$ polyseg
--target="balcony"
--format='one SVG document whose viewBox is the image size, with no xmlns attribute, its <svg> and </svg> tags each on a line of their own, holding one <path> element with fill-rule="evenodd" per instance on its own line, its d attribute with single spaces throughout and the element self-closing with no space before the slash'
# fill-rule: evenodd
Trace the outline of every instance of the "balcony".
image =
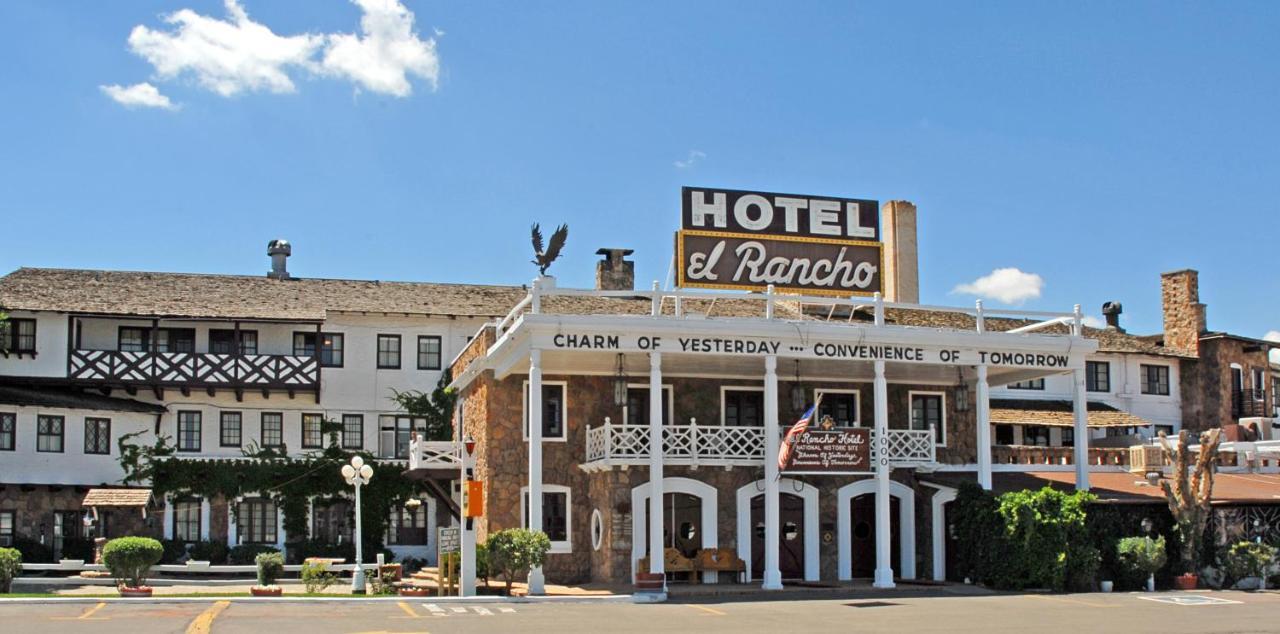
<svg viewBox="0 0 1280 634">
<path fill-rule="evenodd" d="M 1232 393 L 1232 415 L 1233 419 L 1264 417 L 1269 417 L 1275 413 L 1276 408 L 1266 408 L 1266 390 L 1237 390 Z"/>
<path fill-rule="evenodd" d="M 1066 446 L 1057 447 L 1012 445 L 994 445 L 992 449 L 992 464 L 1058 466 L 1075 464 L 1074 447 Z M 1089 447 L 1089 465 L 1100 466 L 1129 466 L 1131 458 L 1131 448 L 1109 448 Z"/>
<path fill-rule="evenodd" d="M 676 466 L 736 466 L 759 467 L 766 460 L 764 429 L 760 427 L 737 427 L 692 424 L 686 425 L 667 425 L 663 427 L 664 464 Z M 615 466 L 647 466 L 650 454 L 649 425 L 614 424 L 607 417 L 603 426 L 587 428 L 586 458 L 581 467 L 588 471 L 609 469 Z M 936 461 L 932 430 L 914 430 L 890 429 L 889 434 L 889 464 L 894 467 L 915 467 Z M 871 462 L 875 463 L 879 457 L 873 429 Z"/>
<path fill-rule="evenodd" d="M 454 477 L 458 477 L 461 467 L 461 449 L 460 444 L 452 441 L 428 441 L 415 438 L 410 441 L 409 450 L 409 470 L 445 471 Z"/>
<path fill-rule="evenodd" d="M 131 352 L 76 349 L 70 352 L 68 362 L 68 377 L 73 380 L 100 384 L 104 386 L 147 387 L 158 390 L 167 387 L 186 389 L 199 388 L 212 390 L 219 388 L 234 389 L 238 392 L 246 389 L 318 391 L 320 378 L 318 358 L 310 356 L 274 355 L 246 355 L 182 352 Z"/>
</svg>

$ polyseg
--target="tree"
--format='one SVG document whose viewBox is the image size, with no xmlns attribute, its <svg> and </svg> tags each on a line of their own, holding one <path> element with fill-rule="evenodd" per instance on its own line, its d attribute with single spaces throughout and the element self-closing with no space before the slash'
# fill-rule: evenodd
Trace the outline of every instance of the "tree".
<svg viewBox="0 0 1280 634">
<path fill-rule="evenodd" d="M 525 529 L 506 529 L 497 532 L 490 536 L 487 542 L 489 561 L 489 571 L 501 573 L 506 582 L 506 591 L 510 596 L 513 580 L 528 573 L 531 569 L 542 565 L 550 548 L 549 538 L 544 532 Z"/>
<path fill-rule="evenodd" d="M 7 336 L 9 324 L 8 319 L 8 314 L 3 311 L 0 311 L 0 353 L 8 353 L 8 341 L 9 337 Z"/>
<path fill-rule="evenodd" d="M 425 440 L 434 441 L 444 441 L 453 439 L 452 418 L 457 397 L 456 390 L 447 386 L 451 381 L 451 371 L 445 370 L 435 388 L 430 394 L 415 390 L 401 391 L 392 389 L 393 396 L 391 398 L 399 407 L 411 416 L 426 418 Z"/>
<path fill-rule="evenodd" d="M 1177 447 L 1172 446 L 1164 432 L 1158 435 L 1165 456 L 1173 465 L 1172 478 L 1160 481 L 1171 513 L 1175 520 L 1181 541 L 1181 562 L 1185 573 L 1195 574 L 1199 563 L 1202 538 L 1210 513 L 1210 503 L 1222 430 L 1215 428 L 1202 433 L 1199 437 L 1200 445 L 1193 468 L 1189 446 L 1190 433 L 1186 430 L 1179 431 Z"/>
</svg>

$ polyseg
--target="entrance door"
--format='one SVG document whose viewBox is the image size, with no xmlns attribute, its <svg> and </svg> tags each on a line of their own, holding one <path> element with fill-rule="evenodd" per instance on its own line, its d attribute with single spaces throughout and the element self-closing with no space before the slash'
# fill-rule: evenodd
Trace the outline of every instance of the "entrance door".
<svg viewBox="0 0 1280 634">
<path fill-rule="evenodd" d="M 676 548 L 684 557 L 694 558 L 702 543 L 701 499 L 696 496 L 682 493 L 668 493 L 663 496 L 664 525 L 663 548 Z M 649 555 L 648 523 L 646 520 L 642 534 L 645 556 Z M 649 510 L 648 500 L 646 500 L 646 514 Z"/>
<path fill-rule="evenodd" d="M 954 508 L 955 502 L 949 502 L 943 505 L 944 537 L 944 548 L 945 576 L 948 581 L 962 581 L 963 577 L 957 564 L 958 543 L 957 534 L 953 524 L 955 520 Z"/>
<path fill-rule="evenodd" d="M 783 580 L 800 580 L 804 578 L 805 547 L 804 542 L 804 501 L 800 496 L 786 493 L 780 493 L 780 514 L 779 567 Z M 751 546 L 752 578 L 759 579 L 763 578 L 765 553 L 764 495 L 759 495 L 751 499 Z"/>
<path fill-rule="evenodd" d="M 875 494 L 865 494 L 851 499 L 851 538 L 852 578 L 873 578 L 876 566 L 876 548 Z M 891 564 L 896 575 L 901 575 L 899 515 L 900 506 L 898 498 L 890 497 L 891 548 Z"/>
</svg>

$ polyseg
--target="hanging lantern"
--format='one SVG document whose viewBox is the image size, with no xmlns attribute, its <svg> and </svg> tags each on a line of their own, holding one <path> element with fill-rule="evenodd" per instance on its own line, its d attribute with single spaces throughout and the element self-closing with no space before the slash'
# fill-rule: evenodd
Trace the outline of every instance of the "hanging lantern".
<svg viewBox="0 0 1280 634">
<path fill-rule="evenodd" d="M 958 381 L 957 385 L 954 389 L 954 400 L 956 412 L 967 412 L 969 409 L 969 397 L 967 385 L 965 384 L 963 374 L 963 368 L 957 368 L 958 377 Z"/>
<path fill-rule="evenodd" d="M 627 378 L 625 373 L 624 360 L 624 354 L 617 354 L 616 369 L 614 380 L 614 401 L 616 406 L 621 407 L 625 406 L 627 401 Z"/>
<path fill-rule="evenodd" d="M 795 380 L 791 388 L 790 393 L 792 410 L 798 412 L 803 411 L 806 403 L 805 392 L 801 384 L 800 371 L 800 362 L 797 358 L 795 361 Z"/>
</svg>

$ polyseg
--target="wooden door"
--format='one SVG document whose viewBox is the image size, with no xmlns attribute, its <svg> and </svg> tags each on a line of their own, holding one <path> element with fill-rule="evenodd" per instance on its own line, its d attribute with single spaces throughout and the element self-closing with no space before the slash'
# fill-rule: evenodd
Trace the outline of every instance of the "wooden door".
<svg viewBox="0 0 1280 634">
<path fill-rule="evenodd" d="M 876 566 L 876 554 L 875 549 L 876 539 L 875 498 L 874 494 L 865 494 L 851 499 L 851 525 L 850 536 L 851 542 L 852 578 L 873 578 Z M 900 506 L 898 498 L 890 498 L 891 561 L 895 574 L 900 574 L 900 547 L 899 512 Z"/>
<path fill-rule="evenodd" d="M 804 500 L 799 496 L 782 492 L 780 499 L 779 569 L 784 580 L 802 580 L 804 576 L 805 547 L 804 540 Z M 764 536 L 765 532 L 764 515 L 764 495 L 758 495 L 752 499 L 750 514 L 752 578 L 757 579 L 763 578 L 764 568 Z"/>
</svg>

